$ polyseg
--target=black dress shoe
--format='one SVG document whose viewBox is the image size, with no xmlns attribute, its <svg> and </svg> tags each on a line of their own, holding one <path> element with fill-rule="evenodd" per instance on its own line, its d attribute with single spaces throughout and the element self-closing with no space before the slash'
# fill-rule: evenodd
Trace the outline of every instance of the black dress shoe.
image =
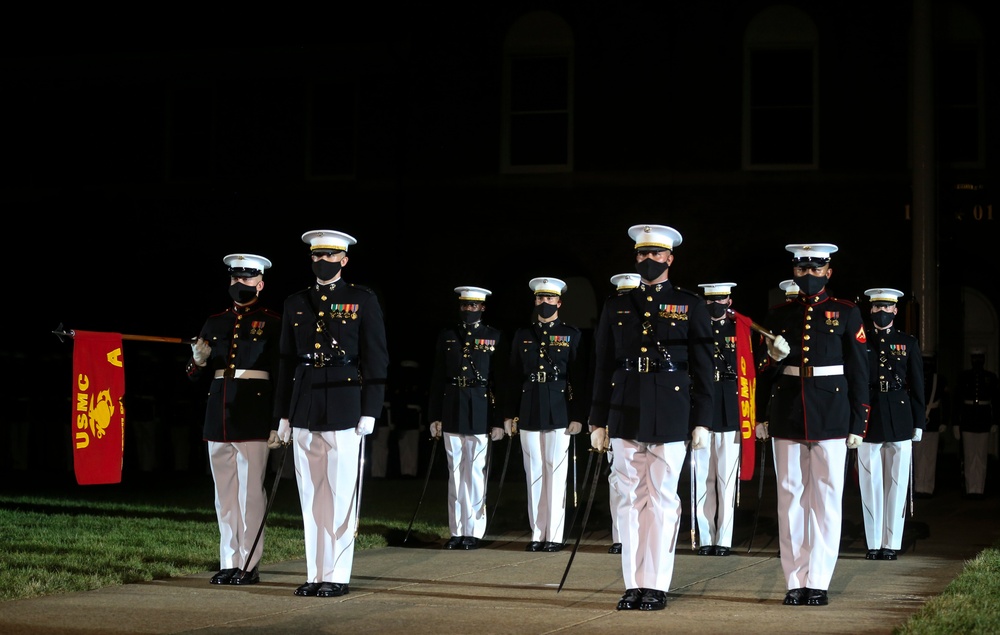
<svg viewBox="0 0 1000 635">
<path fill-rule="evenodd" d="M 798 606 L 804 604 L 808 589 L 806 588 L 795 588 L 797 589 L 792 589 L 787 592 L 783 602 L 784 605 Z"/>
<path fill-rule="evenodd" d="M 317 582 L 311 583 L 307 582 L 294 590 L 294 595 L 299 596 L 315 596 L 322 583 Z"/>
<path fill-rule="evenodd" d="M 259 576 L 258 567 L 255 567 L 251 570 L 244 573 L 246 574 L 241 574 L 241 570 L 238 570 L 229 580 L 229 584 L 234 585 L 249 585 L 259 583 Z"/>
<path fill-rule="evenodd" d="M 526 546 L 525 551 L 532 552 L 536 552 L 541 551 L 544 547 L 544 543 L 540 541 L 530 541 Z"/>
<path fill-rule="evenodd" d="M 452 550 L 458 548 L 463 540 L 463 536 L 453 536 L 444 544 L 444 549 Z"/>
<path fill-rule="evenodd" d="M 543 550 L 547 552 L 557 552 L 562 550 L 566 546 L 562 543 L 550 542 L 545 542 L 543 548 Z"/>
<path fill-rule="evenodd" d="M 897 552 L 892 549 L 884 548 L 879 551 L 878 559 L 882 560 L 897 560 Z"/>
<path fill-rule="evenodd" d="M 874 549 L 869 549 L 865 555 L 866 560 L 876 560 L 880 558 L 880 550 Z"/>
<path fill-rule="evenodd" d="M 701 556 L 705 556 L 712 555 L 715 547 L 706 545 L 698 548 L 697 555 Z"/>
<path fill-rule="evenodd" d="M 634 588 L 630 589 L 627 589 L 619 601 L 617 606 L 617 610 L 637 610 L 642 600 L 644 593 L 644 589 L 638 588 Z"/>
<path fill-rule="evenodd" d="M 608 554 L 613 554 L 620 555 L 622 552 L 622 543 L 613 543 L 608 550 Z"/>
<path fill-rule="evenodd" d="M 210 580 L 210 584 L 228 584 L 231 578 L 238 573 L 239 569 L 235 568 L 220 569 Z"/>
<path fill-rule="evenodd" d="M 641 599 L 639 610 L 646 611 L 663 610 L 666 605 L 666 592 L 653 589 L 646 589 Z"/>
<path fill-rule="evenodd" d="M 828 594 L 826 590 L 811 589 L 807 589 L 806 605 L 813 606 L 823 606 L 828 605 Z"/>
<path fill-rule="evenodd" d="M 731 553 L 731 548 L 723 546 L 716 546 L 713 552 L 713 555 L 718 556 L 729 556 Z"/>
<path fill-rule="evenodd" d="M 318 587 L 315 594 L 318 597 L 337 597 L 345 595 L 349 593 L 349 586 L 347 583 L 341 584 L 342 583 L 322 582 Z"/>
<path fill-rule="evenodd" d="M 480 540 L 475 537 L 469 536 L 467 537 L 463 537 L 461 541 L 460 548 L 464 550 L 474 550 L 480 548 Z"/>
</svg>

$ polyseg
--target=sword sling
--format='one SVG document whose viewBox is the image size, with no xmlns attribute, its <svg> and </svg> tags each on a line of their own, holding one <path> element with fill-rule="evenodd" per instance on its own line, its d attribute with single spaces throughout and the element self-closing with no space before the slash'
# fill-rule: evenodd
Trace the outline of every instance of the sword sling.
<svg viewBox="0 0 1000 635">
<path fill-rule="evenodd" d="M 290 443 L 282 443 L 282 448 L 273 485 L 267 503 L 262 521 L 250 550 L 247 555 L 242 568 L 238 575 L 241 580 L 247 575 L 247 567 L 250 562 L 264 530 L 265 523 L 275 499 L 277 489 L 280 482 L 286 457 Z"/>
<path fill-rule="evenodd" d="M 432 441 L 431 452 L 428 463 L 427 471 L 422 491 L 415 510 L 408 526 L 406 534 L 403 540 L 403 544 L 408 540 L 416 517 L 426 493 L 430 478 L 433 469 L 434 461 L 438 446 L 440 443 L 440 437 L 432 437 Z"/>
<path fill-rule="evenodd" d="M 607 450 L 606 448 L 599 450 L 591 449 L 591 453 L 597 453 L 602 455 L 601 460 L 596 461 L 591 487 L 583 517 L 580 531 L 577 536 L 563 575 L 557 590 L 557 593 L 561 591 L 565 582 L 579 547 L 583 533 L 585 532 L 586 526 L 595 496 L 597 488 L 600 473 L 603 462 L 603 455 Z M 588 459 L 588 466 L 590 462 Z"/>
</svg>

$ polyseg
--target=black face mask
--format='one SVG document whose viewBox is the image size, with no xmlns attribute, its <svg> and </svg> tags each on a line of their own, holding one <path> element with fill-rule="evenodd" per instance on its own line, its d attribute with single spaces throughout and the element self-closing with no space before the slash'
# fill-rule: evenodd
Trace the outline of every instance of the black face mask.
<svg viewBox="0 0 1000 635">
<path fill-rule="evenodd" d="M 482 311 L 470 311 L 460 310 L 460 322 L 467 324 L 473 324 L 481 320 Z"/>
<path fill-rule="evenodd" d="M 256 286 L 252 286 L 237 282 L 230 285 L 228 291 L 231 298 L 235 303 L 245 304 L 251 301 L 257 297 L 257 293 Z"/>
<path fill-rule="evenodd" d="M 325 281 L 333 279 L 341 270 L 341 263 L 324 260 L 319 260 L 312 263 L 312 270 L 318 280 Z"/>
<path fill-rule="evenodd" d="M 880 328 L 887 328 L 894 320 L 895 315 L 884 311 L 880 311 L 872 314 L 872 320 L 875 325 Z"/>
<path fill-rule="evenodd" d="M 650 258 L 646 259 L 636 264 L 636 270 L 643 280 L 651 281 L 660 277 L 669 267 L 669 263 L 656 261 Z"/>
<path fill-rule="evenodd" d="M 714 302 L 708 305 L 708 310 L 711 317 L 717 319 L 724 317 L 727 313 L 729 307 L 725 304 L 720 304 Z"/>
<path fill-rule="evenodd" d="M 802 293 L 807 296 L 813 296 L 820 292 L 825 286 L 828 280 L 828 276 L 813 276 L 808 274 L 803 276 L 795 276 L 794 280 Z"/>
<path fill-rule="evenodd" d="M 558 307 L 553 304 L 544 303 L 534 307 L 534 313 L 539 318 L 546 319 L 550 318 L 558 311 Z"/>
</svg>

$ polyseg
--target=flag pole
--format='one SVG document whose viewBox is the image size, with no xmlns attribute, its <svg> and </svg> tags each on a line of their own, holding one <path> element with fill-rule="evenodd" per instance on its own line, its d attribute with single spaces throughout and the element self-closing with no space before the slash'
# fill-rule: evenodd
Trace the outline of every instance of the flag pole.
<svg viewBox="0 0 1000 635">
<path fill-rule="evenodd" d="M 191 344 L 195 342 L 197 338 L 180 338 L 156 336 L 140 335 L 121 334 L 122 340 L 143 341 L 182 344 Z M 66 330 L 61 323 L 53 333 L 63 342 L 65 337 L 72 339 L 77 335 L 73 329 Z"/>
</svg>

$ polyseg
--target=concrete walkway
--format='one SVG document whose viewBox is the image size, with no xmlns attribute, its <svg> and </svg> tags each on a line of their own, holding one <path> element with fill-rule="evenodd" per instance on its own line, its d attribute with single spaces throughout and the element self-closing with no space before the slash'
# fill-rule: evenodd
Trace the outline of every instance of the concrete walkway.
<svg viewBox="0 0 1000 635">
<path fill-rule="evenodd" d="M 747 553 L 752 516 L 737 517 L 738 541 L 730 557 L 700 557 L 691 552 L 687 525 L 683 525 L 667 608 L 660 612 L 616 611 L 616 604 L 623 590 L 619 558 L 606 552 L 611 539 L 606 528 L 596 527 L 584 537 L 562 590 L 556 592 L 570 556 L 570 548 L 558 553 L 526 553 L 527 534 L 506 532 L 476 551 L 444 551 L 442 541 L 357 552 L 350 595 L 328 599 L 295 597 L 291 592 L 305 580 L 305 563 L 297 560 L 262 567 L 260 584 L 245 588 L 211 586 L 208 581 L 213 572 L 97 590 L 0 603 L 0 632 L 8 635 L 150 633 L 267 633 L 435 634 L 650 633 L 889 633 L 945 588 L 971 558 L 1000 538 L 998 498 L 971 501 L 946 491 L 931 499 L 916 501 L 916 516 L 907 523 L 907 539 L 898 561 L 867 561 L 857 495 L 846 495 L 844 537 L 827 607 L 783 607 L 785 591 L 774 530 L 775 520 L 765 496 L 757 532 Z"/>
</svg>

